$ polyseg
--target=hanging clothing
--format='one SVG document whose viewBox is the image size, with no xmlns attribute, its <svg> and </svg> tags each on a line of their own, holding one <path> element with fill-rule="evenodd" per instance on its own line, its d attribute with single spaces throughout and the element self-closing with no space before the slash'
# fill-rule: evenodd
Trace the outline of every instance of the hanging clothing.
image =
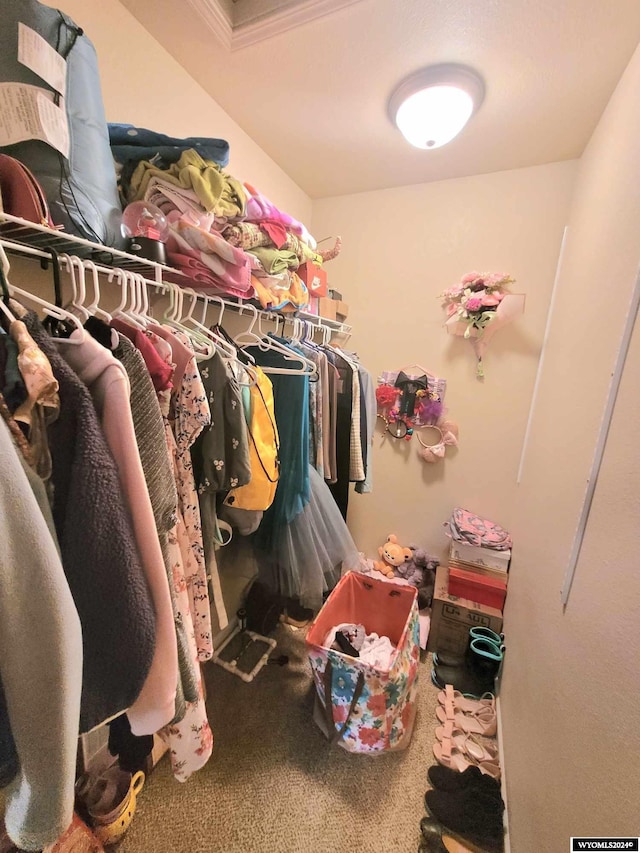
<svg viewBox="0 0 640 853">
<path fill-rule="evenodd" d="M 184 563 L 199 660 L 204 661 L 209 660 L 213 653 L 213 642 L 210 605 L 208 589 L 206 560 L 202 532 L 202 524 L 191 458 L 191 448 L 203 430 L 210 424 L 211 415 L 206 393 L 193 352 L 181 375 L 174 373 L 174 386 L 171 398 L 171 424 L 175 438 L 175 468 L 179 505 L 189 546 L 188 554 L 183 554 Z M 188 348 L 190 340 L 182 333 L 175 331 L 173 335 Z"/>
<path fill-rule="evenodd" d="M 279 438 L 280 475 L 273 503 L 265 513 L 255 539 L 263 551 L 268 552 L 274 543 L 277 532 L 295 518 L 310 500 L 309 470 L 309 380 L 307 375 L 270 374 L 274 396 L 274 409 Z M 250 347 L 245 350 L 263 367 L 289 368 L 291 364 L 284 355 L 274 350 L 263 351 L 258 347 Z"/>
<path fill-rule="evenodd" d="M 171 596 L 177 647 L 179 676 L 177 685 L 175 721 L 182 719 L 185 711 L 184 701 L 194 701 L 197 697 L 197 678 L 191 655 L 184 625 L 179 616 L 173 585 L 172 568 L 168 553 L 168 533 L 177 523 L 177 495 L 176 484 L 165 438 L 163 418 L 153 384 L 141 354 L 126 337 L 119 335 L 119 341 L 112 354 L 121 361 L 128 375 L 131 389 L 130 400 L 135 434 L 164 562 Z"/>
<path fill-rule="evenodd" d="M 43 512 L 49 512 L 44 487 L 32 473 L 31 478 L 40 492 L 37 500 L 4 422 L 0 422 L 0 507 L 2 554 L 0 566 L 0 676 L 6 703 L 0 702 L 0 729 L 5 735 L 9 724 L 18 760 L 17 774 L 7 789 L 5 823 L 10 838 L 22 850 L 39 850 L 55 841 L 67 828 L 73 816 L 75 770 L 82 681 L 82 637 L 79 617 L 61 563 L 52 528 L 47 525 Z"/>
<path fill-rule="evenodd" d="M 60 404 L 57 381 L 53 375 L 49 361 L 33 340 L 22 321 L 16 320 L 10 324 L 10 333 L 18 348 L 17 365 L 24 382 L 28 397 L 13 411 L 14 418 L 18 424 L 23 424 L 32 452 L 36 472 L 44 481 L 48 481 L 51 475 L 51 456 L 48 443 L 47 426 L 58 417 Z"/>
<path fill-rule="evenodd" d="M 212 357 L 200 363 L 200 371 L 211 413 L 211 424 L 201 432 L 191 451 L 199 500 L 207 565 L 207 573 L 210 579 L 215 612 L 217 633 L 227 627 L 228 620 L 220 583 L 215 552 L 223 543 L 218 521 L 217 504 L 231 488 L 246 485 L 251 480 L 248 440 L 242 395 L 238 382 L 217 351 Z"/>
<path fill-rule="evenodd" d="M 358 552 L 354 542 L 327 485 L 313 467 L 309 466 L 310 499 L 301 512 L 290 522 L 277 531 L 272 550 L 259 556 L 261 578 L 266 579 L 272 589 L 287 597 L 297 599 L 303 607 L 318 611 L 322 605 L 324 594 L 335 586 L 343 571 L 355 570 L 359 560 Z"/>
<path fill-rule="evenodd" d="M 112 328 L 129 339 L 141 353 L 151 377 L 155 388 L 158 392 L 171 387 L 172 368 L 160 357 L 154 348 L 150 333 L 139 329 L 120 317 L 114 317 L 111 322 Z"/>
<path fill-rule="evenodd" d="M 179 499 L 177 509 L 177 522 L 168 535 L 167 543 L 173 581 L 173 587 L 178 616 L 186 634 L 191 662 L 196 676 L 196 698 L 186 702 L 184 717 L 161 730 L 159 734 L 169 747 L 173 772 L 178 781 L 186 781 L 192 773 L 204 766 L 210 757 L 213 749 L 213 736 L 207 718 L 201 679 L 198 644 L 194 625 L 193 604 L 190 587 L 193 577 L 193 550 L 183 516 L 183 502 Z M 174 430 L 170 419 L 171 393 L 168 389 L 157 394 L 165 428 L 165 439 L 172 463 L 174 475 L 177 484 L 179 475 L 178 450 Z M 194 394 L 198 411 L 200 411 L 201 403 Z M 201 418 L 194 412 L 195 421 Z"/>
<path fill-rule="evenodd" d="M 49 428 L 54 494 L 53 516 L 61 550 L 63 566 L 82 625 L 84 660 L 80 730 L 85 732 L 128 709 L 139 695 L 150 669 L 155 647 L 156 620 L 153 604 L 140 562 L 128 512 L 121 490 L 118 471 L 101 429 L 89 391 L 62 357 L 34 313 L 28 312 L 24 321 L 32 337 L 47 356 L 59 385 L 60 416 Z"/>
<path fill-rule="evenodd" d="M 377 403 L 375 395 L 375 389 L 376 385 L 371 374 L 359 364 L 360 383 L 364 396 L 364 405 L 363 410 L 366 414 L 366 444 L 367 450 L 365 464 L 365 481 L 356 483 L 355 488 L 356 492 L 362 494 L 371 492 L 373 488 L 373 469 L 372 446 L 377 414 Z"/>
<path fill-rule="evenodd" d="M 176 687 L 178 675 L 177 651 L 173 613 L 166 571 L 137 444 L 130 404 L 130 387 L 127 374 L 122 364 L 106 349 L 89 335 L 75 331 L 67 343 L 62 340 L 58 344 L 60 353 L 89 389 L 108 444 L 117 466 L 121 490 L 128 506 L 139 555 L 153 601 L 156 619 L 156 639 L 152 664 L 140 694 L 127 711 L 132 731 L 135 735 L 152 734 L 172 720 L 175 714 Z M 77 343 L 81 334 L 85 336 L 81 343 Z"/>
<path fill-rule="evenodd" d="M 232 488 L 225 499 L 224 504 L 236 510 L 255 511 L 265 511 L 272 505 L 279 477 L 279 460 L 278 455 L 279 439 L 274 406 L 274 395 L 272 381 L 257 365 L 256 368 L 257 380 L 255 385 L 250 387 L 250 418 L 248 430 L 249 446 L 250 481 L 246 484 Z"/>
<path fill-rule="evenodd" d="M 341 355 L 335 351 L 328 351 L 328 359 L 332 361 L 338 372 L 338 379 L 336 383 L 337 398 L 336 413 L 336 451 L 335 482 L 330 485 L 331 491 L 343 517 L 346 521 L 348 507 L 351 464 L 352 419 L 353 401 L 353 369 L 348 361 Z"/>
<path fill-rule="evenodd" d="M 224 492 L 250 483 L 252 471 L 249 458 L 249 443 L 240 387 L 237 381 L 217 351 L 211 358 L 199 364 L 199 368 L 211 414 L 210 424 L 200 433 L 191 450 L 196 485 L 200 496 L 212 492 Z"/>
</svg>

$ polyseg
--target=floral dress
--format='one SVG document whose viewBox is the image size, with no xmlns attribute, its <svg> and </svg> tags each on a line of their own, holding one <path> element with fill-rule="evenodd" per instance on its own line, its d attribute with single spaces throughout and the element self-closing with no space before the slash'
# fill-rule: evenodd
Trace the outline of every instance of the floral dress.
<svg viewBox="0 0 640 853">
<path fill-rule="evenodd" d="M 200 510 L 196 488 L 190 450 L 200 433 L 211 423 L 211 414 L 206 392 L 194 356 L 187 365 L 179 386 L 174 388 L 171 399 L 176 451 L 176 480 L 179 502 L 190 547 L 185 555 L 185 573 L 193 618 L 199 661 L 207 661 L 213 656 L 213 646 L 210 606 Z M 178 332 L 173 332 L 179 340 L 190 347 L 188 336 Z"/>
<path fill-rule="evenodd" d="M 188 481 L 185 475 L 185 467 L 170 418 L 171 398 L 170 389 L 157 393 L 165 425 L 165 433 L 178 489 L 179 497 L 176 526 L 168 533 L 168 549 L 178 614 L 184 624 L 197 681 L 198 700 L 186 703 L 185 717 L 179 722 L 165 727 L 159 733 L 169 748 L 174 776 L 179 781 L 186 781 L 191 774 L 205 765 L 212 753 L 214 739 L 207 717 L 199 662 L 200 653 L 196 637 L 194 613 L 194 574 L 194 545 L 185 516 L 184 486 Z M 189 400 L 193 400 L 194 421 L 193 432 L 206 414 L 197 393 L 181 395 L 182 403 L 181 422 L 183 426 L 182 436 L 187 435 Z M 197 530 L 199 525 L 190 514 L 191 531 Z M 194 495 L 193 501 L 186 501 L 187 514 L 197 500 Z"/>
</svg>

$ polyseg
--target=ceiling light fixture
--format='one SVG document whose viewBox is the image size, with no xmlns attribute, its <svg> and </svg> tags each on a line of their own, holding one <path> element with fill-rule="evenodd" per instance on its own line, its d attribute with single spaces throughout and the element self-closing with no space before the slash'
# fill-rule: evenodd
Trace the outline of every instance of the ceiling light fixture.
<svg viewBox="0 0 640 853">
<path fill-rule="evenodd" d="M 458 135 L 483 101 L 485 89 L 483 80 L 473 69 L 457 64 L 442 64 L 425 68 L 404 79 L 392 94 L 388 106 L 389 116 L 410 144 L 421 149 L 429 149 L 441 147 Z"/>
</svg>

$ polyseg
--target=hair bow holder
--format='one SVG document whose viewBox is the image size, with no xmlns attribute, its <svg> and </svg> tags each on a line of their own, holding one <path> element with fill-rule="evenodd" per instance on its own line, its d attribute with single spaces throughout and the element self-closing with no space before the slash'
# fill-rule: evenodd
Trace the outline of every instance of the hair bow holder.
<svg viewBox="0 0 640 853">
<path fill-rule="evenodd" d="M 421 446 L 418 452 L 421 459 L 426 462 L 431 463 L 437 462 L 445 457 L 446 448 L 450 446 L 457 446 L 459 430 L 455 422 L 441 418 L 437 423 L 425 428 L 437 432 L 437 441 L 433 444 L 426 443 L 421 436 L 420 431 L 416 433 L 419 442 Z"/>
<path fill-rule="evenodd" d="M 384 421 L 386 431 L 391 437 L 408 441 L 415 435 L 419 443 L 418 454 L 423 461 L 431 463 L 445 458 L 446 448 L 458 445 L 458 425 L 445 417 L 444 398 L 446 387 L 446 380 L 434 376 L 418 365 L 413 365 L 414 371 L 406 368 L 396 372 L 385 372 L 380 378 L 376 393 L 376 397 L 379 409 L 378 417 Z M 426 443 L 421 435 L 427 430 L 436 431 L 436 441 L 432 444 Z"/>
</svg>

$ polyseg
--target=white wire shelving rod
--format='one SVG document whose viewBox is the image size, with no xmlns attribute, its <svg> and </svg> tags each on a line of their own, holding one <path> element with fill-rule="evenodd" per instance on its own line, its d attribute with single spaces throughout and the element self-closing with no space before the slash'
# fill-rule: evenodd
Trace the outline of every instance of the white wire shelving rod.
<svg viewBox="0 0 640 853">
<path fill-rule="evenodd" d="M 173 269 L 135 256 L 102 246 L 80 238 L 69 238 L 69 245 L 62 247 L 70 257 L 77 257 L 80 262 L 92 260 L 73 255 L 72 244 L 76 242 L 105 254 L 112 254 L 154 269 L 156 278 L 151 280 L 137 272 L 146 286 L 165 291 L 171 288 L 187 288 L 189 280 L 185 278 L 185 286 L 163 277 L 163 273 L 179 274 Z M 272 321 L 300 319 L 308 322 L 319 331 L 328 330 L 329 332 L 350 337 L 353 328 L 347 324 L 302 311 L 294 312 L 281 312 L 256 309 L 258 317 Z M 0 235 L 0 243 L 5 249 L 15 253 L 52 262 L 52 254 L 45 249 Z M 43 233 L 66 238 L 66 236 L 51 229 L 2 213 L 0 220 L 6 220 L 37 229 Z M 248 304 L 242 300 L 232 301 L 216 294 L 211 299 L 217 303 L 222 303 L 224 310 L 230 310 L 241 313 Z M 116 263 L 110 266 L 92 261 L 99 273 L 108 275 L 120 268 Z M 205 299 L 210 295 L 196 290 L 197 297 Z M 61 258 L 61 264 L 66 262 Z"/>
</svg>

